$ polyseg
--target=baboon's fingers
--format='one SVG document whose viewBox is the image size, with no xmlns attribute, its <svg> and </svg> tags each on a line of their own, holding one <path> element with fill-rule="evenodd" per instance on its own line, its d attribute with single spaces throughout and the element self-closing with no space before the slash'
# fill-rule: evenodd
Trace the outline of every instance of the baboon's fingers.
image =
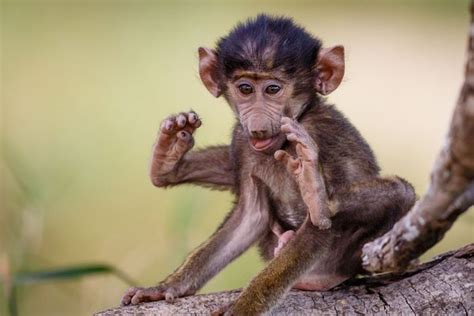
<svg viewBox="0 0 474 316">
<path fill-rule="evenodd" d="M 287 164 L 290 158 L 292 158 L 290 154 L 283 150 L 277 150 L 274 154 L 274 158 L 279 161 L 284 162 L 282 163 Z"/>
<path fill-rule="evenodd" d="M 181 129 L 182 128 L 186 126 L 187 122 L 187 114 L 183 112 L 176 117 L 177 127 Z"/>
<path fill-rule="evenodd" d="M 296 135 L 300 135 L 301 134 L 299 130 L 295 124 L 296 123 L 288 123 L 286 124 L 282 124 L 280 129 L 283 133 L 288 134 L 292 133 Z"/>
<path fill-rule="evenodd" d="M 188 115 L 188 122 L 192 124 L 193 124 L 199 119 L 197 113 L 193 112 L 195 111 L 189 111 L 187 117 Z"/>
<path fill-rule="evenodd" d="M 192 125 L 194 125 L 201 121 L 197 113 L 191 110 L 192 111 L 188 112 L 188 122 Z"/>
<path fill-rule="evenodd" d="M 175 137 L 177 124 L 176 120 L 176 116 L 171 116 L 161 122 L 160 130 L 155 148 L 165 153 L 168 149 L 170 145 L 171 146 Z"/>
<path fill-rule="evenodd" d="M 165 294 L 162 288 L 158 287 L 153 287 L 155 288 L 150 288 L 142 289 L 138 290 L 133 297 L 132 296 L 131 303 L 132 305 L 136 305 L 142 302 L 146 302 L 155 301 L 161 300 L 165 298 Z"/>
<path fill-rule="evenodd" d="M 186 127 L 186 131 L 187 130 L 192 134 L 195 130 L 201 126 L 202 122 L 199 117 L 194 111 L 191 111 L 187 113 L 187 119 L 188 123 Z"/>
<path fill-rule="evenodd" d="M 175 145 L 175 149 L 178 154 L 181 155 L 188 151 L 194 144 L 194 140 L 192 136 L 189 132 L 182 130 L 177 133 L 177 138 L 178 138 Z"/>
<path fill-rule="evenodd" d="M 314 147 L 313 144 L 314 142 L 308 134 L 304 127 L 297 122 L 288 118 L 283 117 L 282 120 L 281 131 L 287 135 L 287 139 L 290 141 L 299 143 L 305 147 Z"/>
<path fill-rule="evenodd" d="M 166 290 L 164 294 L 165 300 L 169 303 L 170 303 L 174 302 L 177 296 L 177 295 L 176 291 L 172 288 L 170 288 Z"/>
<path fill-rule="evenodd" d="M 132 299 L 136 292 L 144 288 L 132 287 L 128 289 L 127 290 L 122 298 L 121 302 L 121 306 L 125 306 L 130 304 Z"/>
<path fill-rule="evenodd" d="M 291 119 L 287 117 L 283 117 L 281 120 L 281 131 L 287 133 L 293 133 L 297 134 L 301 136 L 307 133 L 306 132 L 305 130 L 298 122 Z"/>
<path fill-rule="evenodd" d="M 289 172 L 293 172 L 298 168 L 300 164 L 300 160 L 297 158 L 292 157 L 292 156 L 285 151 L 283 150 L 277 150 L 274 155 L 275 159 L 282 162 L 286 167 Z"/>
<path fill-rule="evenodd" d="M 177 136 L 179 140 L 179 134 L 181 131 L 185 131 L 192 135 L 196 129 L 200 127 L 202 122 L 201 121 L 196 113 L 192 111 L 188 112 L 182 112 L 179 114 L 170 116 L 161 123 L 159 136 L 158 137 L 158 143 L 160 148 L 165 149 L 172 145 L 172 144 Z M 186 137 L 181 137 L 182 140 Z"/>
<path fill-rule="evenodd" d="M 177 134 L 178 140 L 182 140 L 182 141 L 187 143 L 191 141 L 193 139 L 191 134 L 189 132 L 182 130 L 184 131 L 179 131 Z"/>
<path fill-rule="evenodd" d="M 300 138 L 297 134 L 293 133 L 290 133 L 286 135 L 287 140 L 291 142 L 300 142 Z"/>
<path fill-rule="evenodd" d="M 161 122 L 160 130 L 161 132 L 169 135 L 174 134 L 174 130 L 176 125 L 176 117 L 172 116 L 171 116 Z"/>
<path fill-rule="evenodd" d="M 290 124 L 295 121 L 292 120 L 292 119 L 286 116 L 283 116 L 281 119 L 281 123 L 284 124 Z"/>
</svg>

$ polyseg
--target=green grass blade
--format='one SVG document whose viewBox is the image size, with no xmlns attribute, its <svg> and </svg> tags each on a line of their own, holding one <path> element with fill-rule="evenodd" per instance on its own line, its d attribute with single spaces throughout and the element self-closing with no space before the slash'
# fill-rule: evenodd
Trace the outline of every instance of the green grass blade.
<svg viewBox="0 0 474 316">
<path fill-rule="evenodd" d="M 71 279 L 98 274 L 105 274 L 109 273 L 114 275 L 129 285 L 134 285 L 136 284 L 131 278 L 121 271 L 109 265 L 103 264 L 93 264 L 89 265 L 84 265 L 68 267 L 32 272 L 23 272 L 17 273 L 12 283 L 16 285 L 24 284 L 28 284 L 56 280 Z"/>
<path fill-rule="evenodd" d="M 10 294 L 8 298 L 8 309 L 10 316 L 17 316 L 18 314 L 18 310 L 16 292 L 16 288 L 14 285 L 11 289 Z"/>
</svg>

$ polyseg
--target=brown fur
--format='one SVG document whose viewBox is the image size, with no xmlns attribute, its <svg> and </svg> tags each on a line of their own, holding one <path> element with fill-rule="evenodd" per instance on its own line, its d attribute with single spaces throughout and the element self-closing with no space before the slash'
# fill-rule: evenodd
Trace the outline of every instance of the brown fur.
<svg viewBox="0 0 474 316">
<path fill-rule="evenodd" d="M 379 168 L 371 149 L 353 125 L 333 106 L 327 104 L 317 95 L 329 93 L 339 85 L 344 71 L 343 46 L 320 50 L 319 43 L 313 43 L 315 60 L 312 71 L 297 69 L 290 76 L 286 68 L 266 69 L 277 63 L 279 53 L 275 45 L 266 47 L 260 43 L 244 40 L 243 54 L 249 55 L 249 62 L 259 65 L 227 73 L 222 58 L 229 43 L 224 40 L 218 52 L 208 49 L 200 48 L 200 75 L 208 90 L 215 96 L 224 95 L 236 115 L 237 122 L 234 128 L 231 145 L 214 147 L 198 151 L 190 151 L 194 143 L 192 134 L 201 124 L 194 112 L 173 116 L 164 121 L 153 154 L 150 176 L 154 184 L 161 187 L 183 183 L 193 183 L 214 188 L 232 190 L 236 196 L 235 206 L 210 239 L 192 252 L 180 267 L 156 287 L 129 289 L 122 300 L 124 305 L 163 299 L 171 301 L 176 297 L 193 294 L 211 278 L 253 244 L 258 243 L 263 258 L 270 261 L 267 267 L 252 280 L 229 310 L 228 314 L 251 315 L 266 313 L 293 286 L 303 289 L 326 290 L 361 272 L 361 249 L 366 242 L 386 232 L 415 203 L 415 195 L 411 185 L 399 177 L 385 178 L 379 176 Z M 292 230 L 297 233 L 274 256 L 277 245 L 283 232 Z M 276 93 L 266 92 L 271 84 L 282 88 Z M 240 90 L 242 84 L 250 85 L 251 89 Z M 254 23 L 267 23 L 265 17 Z M 294 33 L 304 38 L 299 28 Z M 263 61 L 257 51 L 265 52 Z M 238 33 L 237 38 L 247 35 Z"/>
</svg>

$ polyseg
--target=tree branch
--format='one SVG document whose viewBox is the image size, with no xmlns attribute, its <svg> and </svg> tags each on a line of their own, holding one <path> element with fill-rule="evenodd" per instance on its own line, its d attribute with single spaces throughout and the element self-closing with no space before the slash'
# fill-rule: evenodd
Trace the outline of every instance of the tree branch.
<svg viewBox="0 0 474 316">
<path fill-rule="evenodd" d="M 474 243 L 457 251 L 453 251 L 437 257 L 431 261 L 401 275 L 393 274 L 388 274 L 349 281 L 335 289 L 327 292 L 311 292 L 292 290 L 281 303 L 272 310 L 271 315 L 332 315 L 337 313 L 344 314 L 394 314 L 401 315 L 424 314 L 469 315 L 474 313 L 474 306 L 472 302 L 472 294 L 474 290 Z M 199 295 L 178 299 L 175 303 L 171 304 L 162 301 L 109 309 L 96 314 L 97 316 L 120 315 L 187 315 L 192 314 L 205 315 L 236 299 L 240 291 L 227 291 L 218 293 Z"/>
<path fill-rule="evenodd" d="M 363 263 L 366 271 L 377 272 L 405 269 L 413 259 L 417 258 L 441 239 L 457 218 L 461 214 L 474 204 L 474 19 L 474 3 L 471 3 L 471 23 L 469 36 L 468 55 L 465 73 L 465 80 L 454 112 L 445 144 L 438 157 L 433 168 L 429 189 L 420 201 L 416 203 L 410 212 L 393 226 L 392 230 L 381 237 L 365 245 L 363 251 Z"/>
</svg>

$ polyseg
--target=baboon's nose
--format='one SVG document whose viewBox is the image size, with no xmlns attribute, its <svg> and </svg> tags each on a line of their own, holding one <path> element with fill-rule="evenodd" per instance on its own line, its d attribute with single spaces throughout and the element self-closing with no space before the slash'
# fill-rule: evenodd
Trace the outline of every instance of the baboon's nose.
<svg viewBox="0 0 474 316">
<path fill-rule="evenodd" d="M 253 138 L 258 138 L 260 139 L 267 138 L 268 131 L 264 129 L 254 129 L 256 130 L 251 130 L 250 133 Z"/>
</svg>

